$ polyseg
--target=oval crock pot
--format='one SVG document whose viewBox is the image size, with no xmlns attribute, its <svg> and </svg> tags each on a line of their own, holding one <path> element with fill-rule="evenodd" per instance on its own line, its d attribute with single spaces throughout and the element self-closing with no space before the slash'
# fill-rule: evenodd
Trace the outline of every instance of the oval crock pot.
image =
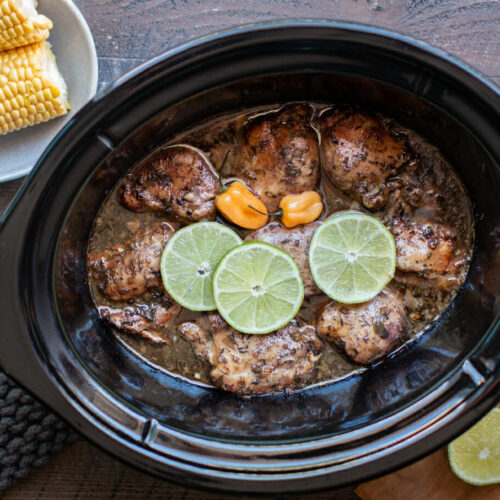
<svg viewBox="0 0 500 500">
<path fill-rule="evenodd" d="M 499 276 L 500 160 L 500 97 L 498 91 L 476 72 L 445 54 L 413 40 L 375 28 L 341 23 L 308 21 L 275 23 L 241 28 L 195 41 L 158 57 L 125 76 L 85 107 L 63 130 L 46 151 L 3 218 L 0 233 L 0 366 L 97 445 L 142 470 L 194 486 L 244 492 L 300 492 L 357 482 L 406 464 L 442 445 L 476 421 L 497 401 L 500 378 L 497 289 Z M 336 383 L 312 387 L 290 395 L 241 398 L 176 378 L 131 354 L 96 316 L 86 282 L 85 251 L 94 216 L 111 187 L 134 163 L 178 133 L 215 116 L 258 105 L 304 100 L 337 103 L 355 103 L 389 114 L 438 145 L 461 175 L 472 202 L 475 219 L 475 254 L 466 285 L 438 323 L 414 343 L 367 370 Z"/>
</svg>

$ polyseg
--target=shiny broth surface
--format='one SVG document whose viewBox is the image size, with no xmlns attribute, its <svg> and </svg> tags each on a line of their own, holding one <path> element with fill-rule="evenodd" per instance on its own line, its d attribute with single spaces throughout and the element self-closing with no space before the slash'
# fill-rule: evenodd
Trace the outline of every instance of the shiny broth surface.
<svg viewBox="0 0 500 500">
<path fill-rule="evenodd" d="M 408 326 L 408 334 L 403 345 L 412 341 L 432 325 L 442 315 L 465 281 L 473 248 L 473 231 L 471 207 L 463 185 L 452 167 L 435 147 L 414 132 L 401 126 L 388 117 L 377 115 L 396 140 L 404 142 L 409 153 L 408 161 L 386 181 L 390 195 L 384 207 L 367 209 L 332 184 L 321 167 L 318 190 L 323 196 L 324 210 L 320 218 L 322 220 L 339 211 L 349 209 L 368 211 L 389 227 L 395 219 L 404 215 L 443 224 L 454 233 L 454 251 L 448 271 L 439 277 L 429 277 L 421 273 L 398 271 L 389 286 L 402 299 Z M 239 178 L 238 147 L 242 132 L 248 124 L 267 116 L 273 116 L 281 107 L 248 110 L 231 116 L 220 117 L 180 134 L 167 144 L 159 144 L 158 148 L 179 144 L 186 144 L 198 149 L 216 171 L 229 151 L 226 179 Z M 201 314 L 183 308 L 172 329 L 162 334 L 170 339 L 168 344 L 153 344 L 139 335 L 114 330 L 118 339 L 147 363 L 151 363 L 176 376 L 185 377 L 194 383 L 211 385 L 206 364 L 195 356 L 190 344 L 178 333 L 176 325 L 187 320 L 196 320 Z M 186 223 L 167 214 L 156 212 L 132 212 L 119 203 L 117 194 L 120 182 L 102 205 L 95 222 L 89 245 L 89 252 L 100 252 L 118 244 L 125 244 L 139 231 L 159 221 L 173 221 L 180 225 Z M 349 359 L 335 347 L 324 341 L 324 347 L 313 377 L 308 385 L 338 380 L 365 368 Z M 149 305 L 159 299 L 153 292 L 127 301 L 112 301 L 103 292 L 93 275 L 89 272 L 89 285 L 97 308 L 123 309 L 132 306 L 143 307 L 146 312 Z M 331 300 L 322 294 L 306 298 L 298 315 L 306 322 L 313 322 L 318 311 Z M 308 103 L 313 109 L 310 124 L 317 134 L 320 144 L 322 140 L 319 123 L 331 107 L 323 104 Z M 248 232 L 231 224 L 218 215 L 218 221 L 231 227 L 244 239 Z M 270 223 L 279 223 L 275 217 Z"/>
</svg>

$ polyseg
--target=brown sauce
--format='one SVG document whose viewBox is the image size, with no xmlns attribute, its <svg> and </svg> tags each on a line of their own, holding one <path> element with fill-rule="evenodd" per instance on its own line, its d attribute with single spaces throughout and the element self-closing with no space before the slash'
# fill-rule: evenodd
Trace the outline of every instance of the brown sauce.
<svg viewBox="0 0 500 500">
<path fill-rule="evenodd" d="M 438 286 L 435 281 L 414 274 L 397 272 L 389 286 L 401 293 L 409 326 L 409 333 L 406 344 L 413 341 L 435 322 L 454 298 L 465 281 L 472 253 L 473 231 L 470 203 L 460 180 L 454 170 L 437 149 L 414 132 L 395 123 L 392 119 L 384 117 L 383 121 L 393 134 L 405 141 L 409 150 L 419 162 L 408 162 L 391 181 L 396 192 L 398 182 L 418 186 L 419 207 L 414 214 L 451 227 L 457 236 L 455 272 L 446 274 L 447 284 Z M 157 145 L 161 147 L 177 144 L 188 144 L 201 150 L 215 168 L 221 164 L 227 152 L 231 151 L 228 164 L 228 176 L 238 177 L 238 170 L 235 164 L 237 139 L 242 127 L 254 117 L 279 109 L 279 107 L 256 109 L 217 119 L 180 134 L 167 144 Z M 145 361 L 171 373 L 199 384 L 210 384 L 206 366 L 196 358 L 190 345 L 177 333 L 175 325 L 169 335 L 172 343 L 164 345 L 153 345 L 141 337 L 115 330 L 117 338 Z M 118 184 L 103 204 L 96 219 L 89 245 L 89 251 L 99 251 L 119 243 L 124 243 L 140 229 L 156 221 L 168 219 L 162 213 L 134 213 L 119 204 L 117 194 Z M 340 379 L 365 368 L 347 359 L 333 347 L 326 343 L 311 385 Z M 362 209 L 359 203 L 338 192 L 322 174 L 319 190 L 323 197 L 325 208 L 321 220 L 340 210 Z M 319 306 L 330 301 L 325 294 L 306 298 L 299 314 L 305 321 L 311 321 Z M 108 300 L 89 274 L 89 285 L 97 307 L 123 308 L 130 304 Z M 389 225 L 396 211 L 405 210 L 404 204 L 394 199 L 381 210 L 370 213 Z M 200 314 L 184 309 L 175 323 L 198 318 Z M 312 126 L 321 114 L 329 108 L 324 105 L 313 105 L 315 109 Z M 217 221 L 232 226 L 243 239 L 248 232 L 229 224 L 219 216 Z M 135 300 L 134 304 L 158 300 L 151 294 Z"/>
</svg>

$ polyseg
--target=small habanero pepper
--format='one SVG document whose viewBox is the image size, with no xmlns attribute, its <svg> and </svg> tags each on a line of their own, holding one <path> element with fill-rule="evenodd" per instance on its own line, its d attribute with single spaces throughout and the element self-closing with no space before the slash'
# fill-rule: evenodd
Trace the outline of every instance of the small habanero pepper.
<svg viewBox="0 0 500 500">
<path fill-rule="evenodd" d="M 275 215 L 279 216 L 284 226 L 290 228 L 300 224 L 304 224 L 312 222 L 319 217 L 323 210 L 323 205 L 321 195 L 314 191 L 308 191 L 298 194 L 291 194 L 282 198 L 279 205 L 280 211 L 272 213 L 267 213 L 268 216 Z"/>
<path fill-rule="evenodd" d="M 300 224 L 304 224 L 312 222 L 320 216 L 323 210 L 323 205 L 321 195 L 315 191 L 307 191 L 300 194 L 291 194 L 282 198 L 279 205 L 281 213 L 281 219 L 283 224 L 287 227 L 293 227 Z"/>
<path fill-rule="evenodd" d="M 219 170 L 219 180 L 221 187 L 221 193 L 217 196 L 215 201 L 216 207 L 223 216 L 230 221 L 239 226 L 248 229 L 257 229 L 264 226 L 268 220 L 268 216 L 263 212 L 266 212 L 266 208 L 262 201 L 257 198 L 244 184 L 238 181 L 231 182 L 229 186 L 225 185 L 222 181 L 222 175 L 229 153 L 228 151 Z"/>
</svg>

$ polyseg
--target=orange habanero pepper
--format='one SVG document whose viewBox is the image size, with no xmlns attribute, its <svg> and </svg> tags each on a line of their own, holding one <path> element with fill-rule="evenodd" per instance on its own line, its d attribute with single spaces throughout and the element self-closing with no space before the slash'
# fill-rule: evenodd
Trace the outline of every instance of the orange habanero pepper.
<svg viewBox="0 0 500 500">
<path fill-rule="evenodd" d="M 286 196 L 281 199 L 278 212 L 271 213 L 267 213 L 268 216 L 276 215 L 280 217 L 282 222 L 286 227 L 290 228 L 300 224 L 304 224 L 312 222 L 319 217 L 323 210 L 323 205 L 321 195 L 314 191 L 308 191 L 298 194 L 291 194 Z M 263 212 L 259 210 L 261 214 Z"/>
<path fill-rule="evenodd" d="M 291 194 L 283 197 L 279 204 L 281 221 L 287 227 L 293 227 L 300 224 L 304 224 L 312 222 L 320 216 L 323 210 L 323 205 L 321 195 L 315 191 L 307 191 L 300 194 Z"/>
<path fill-rule="evenodd" d="M 265 214 L 266 208 L 262 201 L 257 198 L 244 184 L 238 181 L 233 181 L 228 186 L 222 183 L 222 173 L 229 154 L 228 152 L 219 170 L 219 179 L 221 187 L 221 193 L 217 196 L 215 201 L 216 207 L 223 216 L 230 221 L 239 226 L 248 229 L 257 229 L 264 226 L 268 220 L 268 216 Z"/>
<path fill-rule="evenodd" d="M 233 181 L 227 189 L 217 196 L 216 201 L 216 207 L 226 219 L 241 227 L 248 229 L 257 229 L 264 226 L 268 222 L 268 217 L 265 213 L 266 209 L 265 205 L 241 182 Z M 250 208 L 255 207 L 257 210 Z"/>
</svg>

